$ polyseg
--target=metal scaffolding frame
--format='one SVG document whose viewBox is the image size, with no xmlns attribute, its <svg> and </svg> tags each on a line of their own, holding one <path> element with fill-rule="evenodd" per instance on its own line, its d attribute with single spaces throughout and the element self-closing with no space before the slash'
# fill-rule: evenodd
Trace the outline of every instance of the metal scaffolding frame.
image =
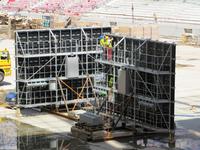
<svg viewBox="0 0 200 150">
<path fill-rule="evenodd" d="M 16 31 L 15 35 L 16 59 L 16 82 L 17 102 L 20 107 L 34 107 L 52 105 L 59 105 L 64 104 L 62 93 L 60 88 L 58 84 L 58 79 L 63 81 L 71 87 L 78 93 L 82 90 L 83 85 L 88 75 L 92 81 L 95 73 L 96 64 L 93 58 L 100 58 L 100 55 L 102 52 L 99 47 L 99 42 L 98 37 L 103 34 L 111 34 L 111 27 L 95 27 L 93 28 L 79 28 L 59 29 L 53 30 L 49 29 L 35 30 L 24 30 Z M 79 102 L 88 102 L 94 100 L 95 98 L 93 94 L 91 85 L 86 86 L 83 90 L 82 94 L 83 98 L 81 99 L 75 94 L 65 86 L 62 84 L 63 91 L 69 105 L 71 103 L 77 103 L 77 98 Z M 72 68 L 71 70 L 66 69 L 68 58 L 72 58 L 68 61 L 75 60 L 78 67 L 78 71 L 74 73 Z M 68 75 L 72 73 L 76 74 L 74 76 Z M 78 64 L 77 64 L 76 60 L 78 60 Z"/>
<path fill-rule="evenodd" d="M 143 128 L 161 132 L 174 133 L 174 114 L 175 68 L 175 56 L 176 46 L 174 43 L 170 43 L 155 41 L 148 39 L 137 39 L 126 37 L 127 38 L 110 34 L 109 36 L 113 38 L 113 45 L 112 53 L 105 53 L 109 50 L 104 49 L 103 55 L 108 55 L 94 61 L 103 64 L 103 71 L 96 70 L 96 78 L 94 83 L 95 91 L 100 93 L 102 92 L 107 93 L 107 101 L 102 104 L 100 111 L 103 115 L 111 119 L 110 126 L 116 127 L 119 122 L 126 124 L 126 123 L 131 122 L 135 128 L 139 126 Z M 121 69 L 127 73 L 127 78 L 122 81 L 128 80 L 127 84 L 129 88 L 124 88 L 127 93 L 120 93 L 119 82 L 119 73 Z M 112 75 L 113 81 L 112 87 L 109 87 L 109 75 Z M 113 94 L 112 100 L 109 99 L 110 90 Z M 113 59 L 108 59 L 110 54 Z"/>
<path fill-rule="evenodd" d="M 107 27 L 93 28 L 81 28 L 61 29 L 53 30 L 49 29 L 39 30 L 24 30 L 16 32 L 16 46 L 16 82 L 17 102 L 20 107 L 35 107 L 51 105 L 56 106 L 74 103 L 77 107 L 77 102 L 84 103 L 92 103 L 98 98 L 104 100 L 99 108 L 100 114 L 108 118 L 110 127 L 113 128 L 117 127 L 119 123 L 126 124 L 131 123 L 134 128 L 140 127 L 160 132 L 174 132 L 174 124 L 175 66 L 175 59 L 176 45 L 172 43 L 161 42 L 148 39 L 138 39 L 113 35 L 111 33 L 111 28 Z M 109 49 L 100 47 L 99 40 L 99 36 L 104 34 L 113 38 L 113 48 Z"/>
</svg>

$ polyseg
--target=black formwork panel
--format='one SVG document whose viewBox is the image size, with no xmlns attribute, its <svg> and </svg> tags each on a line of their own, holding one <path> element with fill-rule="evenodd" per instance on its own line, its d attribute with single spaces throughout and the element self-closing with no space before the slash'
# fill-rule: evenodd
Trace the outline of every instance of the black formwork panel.
<svg viewBox="0 0 200 150">
<path fill-rule="evenodd" d="M 104 28 L 79 28 L 52 30 L 27 30 L 23 31 L 23 30 L 18 31 L 15 33 L 16 41 L 15 40 L 16 48 L 16 55 L 28 54 L 33 55 L 44 54 L 48 54 L 55 53 L 55 48 L 57 45 L 57 53 L 63 53 L 87 51 L 96 51 L 96 47 L 100 44 L 98 38 L 100 35 L 107 34 L 111 33 L 111 28 L 107 27 L 102 27 Z M 54 34 L 56 38 L 56 42 L 54 36 L 51 35 Z"/>
<path fill-rule="evenodd" d="M 114 102 L 107 102 L 111 104 L 105 105 L 102 110 L 103 111 L 107 110 L 107 112 L 111 111 L 113 115 L 116 115 L 116 118 L 122 115 L 124 116 L 120 118 L 126 118 L 133 121 L 135 125 L 148 129 L 156 130 L 158 131 L 169 132 L 174 129 L 174 110 L 175 88 L 175 71 L 176 49 L 176 45 L 173 43 L 154 41 L 147 39 L 138 39 L 126 37 L 124 39 L 120 36 L 110 35 L 113 39 L 113 43 L 114 47 L 112 54 L 112 60 L 108 60 L 104 59 L 103 61 L 99 60 L 97 62 L 103 63 L 105 67 L 104 67 L 102 72 L 106 73 L 108 70 L 112 70 L 113 66 L 116 66 L 115 73 L 116 77 L 115 82 L 117 83 L 118 77 L 118 73 L 117 69 L 123 69 L 129 72 L 132 84 L 129 95 L 118 94 L 118 84 L 114 85 L 113 90 L 115 94 Z M 97 88 L 100 88 L 97 84 Z"/>
<path fill-rule="evenodd" d="M 19 90 L 20 105 L 31 107 L 41 106 L 41 104 L 46 105 L 55 105 L 57 104 L 62 101 L 62 94 L 60 88 L 56 91 L 54 90 L 50 90 L 48 85 L 35 87 L 29 87 L 28 84 L 30 83 L 18 82 L 18 88 L 19 86 L 18 92 Z M 78 95 L 71 91 L 63 84 L 62 85 L 63 92 L 66 97 L 66 100 L 71 101 L 71 100 L 89 98 L 93 98 L 92 88 L 90 84 L 86 87 L 82 87 L 85 82 L 86 79 L 70 79 L 68 80 L 63 80 L 66 84 L 70 86 L 73 90 L 79 93 L 82 91 L 82 96 L 81 98 L 77 96 Z M 58 92 L 58 96 L 56 100 L 56 92 Z M 87 91 L 88 89 L 88 93 Z"/>
<path fill-rule="evenodd" d="M 56 91 L 49 90 L 49 88 L 46 84 L 46 86 L 33 87 L 28 87 L 28 84 L 30 83 L 18 82 L 18 94 L 19 92 L 20 105 L 25 105 L 23 106 L 30 105 L 28 106 L 44 103 L 48 104 L 49 103 L 54 103 L 56 98 Z M 59 99 L 61 99 L 61 96 L 59 96 Z"/>
<path fill-rule="evenodd" d="M 175 46 L 176 45 L 165 42 L 154 41 L 146 39 L 144 39 L 126 38 L 122 41 L 116 46 L 112 56 L 113 56 L 113 61 L 117 62 L 118 63 L 124 63 L 130 65 L 130 66 L 141 67 L 141 69 L 148 69 L 156 71 L 170 71 L 175 72 L 174 67 L 170 67 L 173 65 L 174 61 L 172 61 L 173 58 L 175 54 L 173 54 L 173 50 L 171 50 L 175 48 Z M 113 37 L 113 44 L 115 45 L 124 37 L 109 35 Z"/>
<path fill-rule="evenodd" d="M 56 76 L 63 80 L 66 84 L 73 88 L 74 91 L 79 92 L 83 91 L 82 94 L 82 98 L 87 99 L 94 97 L 90 85 L 89 85 L 82 90 L 83 85 L 85 82 L 86 76 L 89 75 L 92 80 L 95 73 L 95 67 L 100 69 L 103 67 L 101 65 L 95 63 L 95 59 L 101 58 L 100 57 L 101 52 L 99 48 L 99 41 L 98 37 L 104 34 L 111 34 L 111 28 L 107 27 L 95 27 L 91 28 L 77 28 L 46 30 L 48 29 L 40 30 L 24 30 L 16 31 L 15 36 L 16 65 L 16 81 L 17 101 L 20 107 L 34 107 L 50 105 L 57 105 L 61 104 L 61 100 L 63 103 L 62 94 L 58 83 L 56 84 L 57 90 L 50 90 L 50 83 L 57 80 Z M 66 75 L 66 57 L 78 57 L 78 76 L 68 78 Z M 63 91 L 65 96 L 68 101 L 73 100 L 78 98 L 76 94 L 71 90 L 62 84 Z"/>
<path fill-rule="evenodd" d="M 36 57 L 18 58 L 17 64 L 18 68 L 18 77 L 16 78 L 23 80 L 30 79 L 28 78 L 34 79 L 38 79 L 51 78 L 56 76 L 56 68 L 59 72 L 59 77 L 66 77 L 65 71 L 66 57 L 67 56 L 56 56 L 57 58 L 57 63 L 55 62 L 55 58 L 51 56 L 43 56 L 41 57 Z M 91 54 L 87 57 L 87 55 L 83 53 L 84 54 L 81 54 L 77 55 L 79 62 L 79 75 L 82 76 L 87 74 L 87 72 L 91 75 L 94 75 L 95 73 L 95 68 L 97 67 L 95 62 L 95 58 L 99 58 L 100 56 L 101 55 L 97 53 Z M 102 66 L 98 65 L 98 68 L 101 69 L 101 67 Z M 39 72 L 35 74 L 34 73 L 39 70 Z M 88 67 L 88 68 L 86 72 L 87 65 Z"/>
</svg>

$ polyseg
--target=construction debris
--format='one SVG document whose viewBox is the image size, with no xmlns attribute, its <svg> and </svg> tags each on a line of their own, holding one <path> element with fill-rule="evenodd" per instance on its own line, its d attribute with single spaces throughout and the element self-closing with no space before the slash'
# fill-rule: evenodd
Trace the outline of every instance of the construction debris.
<svg viewBox="0 0 200 150">
<path fill-rule="evenodd" d="M 0 37 L 1 35 L 1 34 L 5 34 L 9 36 L 6 38 L 14 38 L 14 31 L 17 30 L 30 29 L 34 29 L 53 28 L 64 28 L 68 27 L 71 23 L 71 18 L 57 15 L 46 15 L 42 16 L 42 15 L 38 18 L 32 18 L 28 16 L 24 16 L 18 15 L 10 16 L 6 14 L 1 14 L 0 17 Z"/>
<path fill-rule="evenodd" d="M 134 37 L 141 38 L 157 40 L 159 40 L 160 35 L 159 34 L 159 29 L 158 25 L 154 24 L 143 25 L 139 25 L 135 24 L 137 25 L 125 26 L 117 26 L 113 27 L 113 33 L 116 33 L 118 35 Z"/>
</svg>

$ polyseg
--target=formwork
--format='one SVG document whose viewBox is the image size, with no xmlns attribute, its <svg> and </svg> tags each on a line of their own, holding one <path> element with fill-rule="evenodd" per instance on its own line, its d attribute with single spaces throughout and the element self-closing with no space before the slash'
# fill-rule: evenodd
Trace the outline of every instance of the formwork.
<svg viewBox="0 0 200 150">
<path fill-rule="evenodd" d="M 34 107 L 52 105 L 58 105 L 63 104 L 62 93 L 66 97 L 67 103 L 73 103 L 77 101 L 84 102 L 94 100 L 94 94 L 93 96 L 91 85 L 83 86 L 87 77 L 93 79 L 96 67 L 101 68 L 101 65 L 95 64 L 95 59 L 100 58 L 101 50 L 99 47 L 99 42 L 98 37 L 103 34 L 111 34 L 111 28 L 107 27 L 101 28 L 79 28 L 59 29 L 53 30 L 49 29 L 41 30 L 20 30 L 15 32 L 16 76 L 16 81 L 17 103 L 20 107 Z M 62 79 L 62 87 L 57 83 Z M 76 94 L 81 92 L 82 92 L 81 97 Z"/>
<path fill-rule="evenodd" d="M 134 127 L 134 128 L 141 127 L 145 129 L 153 130 L 159 132 L 170 132 L 174 130 L 174 119 L 175 73 L 175 56 L 176 46 L 174 43 L 170 43 L 155 41 L 148 39 L 138 39 L 113 35 L 109 36 L 113 38 L 113 44 L 112 53 L 105 49 L 104 50 L 103 55 L 101 59 L 96 59 L 96 62 L 102 64 L 103 71 L 96 69 L 96 76 L 94 81 L 95 91 L 100 93 L 104 92 L 104 96 L 105 100 L 100 107 L 100 111 L 110 122 L 112 128 L 115 128 L 119 122 L 125 124 L 131 123 Z"/>
<path fill-rule="evenodd" d="M 161 42 L 148 39 L 138 39 L 127 37 L 116 36 L 111 34 L 111 28 L 105 27 L 103 28 L 85 28 L 63 29 L 52 30 L 48 29 L 44 30 L 24 30 L 16 32 L 16 82 L 17 102 L 20 107 L 34 107 L 51 105 L 56 106 L 64 104 L 63 97 L 65 97 L 68 104 L 77 102 L 89 102 L 95 100 L 94 92 L 98 94 L 99 98 L 103 100 L 98 110 L 108 121 L 113 129 L 120 123 L 126 124 L 131 123 L 135 128 L 140 127 L 144 129 L 148 129 L 161 132 L 170 132 L 174 130 L 174 114 L 175 68 L 175 59 L 176 45 L 172 43 Z M 112 49 L 100 47 L 98 36 L 103 35 L 108 35 L 113 38 Z M 90 84 L 86 83 L 88 77 L 91 78 L 92 83 L 94 83 L 94 87 Z M 62 81 L 61 87 L 59 82 Z"/>
</svg>

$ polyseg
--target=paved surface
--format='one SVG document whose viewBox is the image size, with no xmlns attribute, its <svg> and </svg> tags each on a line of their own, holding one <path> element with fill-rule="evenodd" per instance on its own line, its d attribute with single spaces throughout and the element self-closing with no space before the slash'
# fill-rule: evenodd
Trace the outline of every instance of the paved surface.
<svg viewBox="0 0 200 150">
<path fill-rule="evenodd" d="M 189 46 L 177 46 L 177 57 L 176 80 L 176 89 L 175 112 L 175 117 L 176 123 L 178 128 L 176 133 L 177 137 L 177 141 L 176 143 L 177 147 L 183 148 L 186 149 L 193 149 L 197 150 L 200 149 L 200 91 L 200 56 L 200 48 L 197 48 Z"/>
<path fill-rule="evenodd" d="M 107 0 L 108 2 L 103 6 L 93 10 L 93 11 L 86 13 L 81 17 L 81 21 L 90 22 L 97 22 L 101 23 L 105 26 L 109 26 L 111 22 L 115 22 L 119 26 L 131 26 L 134 21 L 134 25 L 147 24 L 154 23 L 158 24 L 160 31 L 159 31 L 161 36 L 180 37 L 184 32 L 184 28 L 192 29 L 194 34 L 199 34 L 200 14 L 199 16 L 200 11 L 199 7 L 200 5 L 200 1 L 196 0 L 187 0 L 184 3 L 183 0 Z M 132 3 L 135 11 L 132 12 Z"/>
<path fill-rule="evenodd" d="M 45 112 L 39 112 L 32 110 L 26 110 L 22 111 L 22 113 L 23 116 L 20 118 L 19 119 L 20 121 L 27 124 L 30 124 L 37 127 L 42 128 L 53 133 L 69 134 L 70 134 L 71 130 L 71 128 L 74 124 L 74 121 L 68 120 L 64 118 L 51 114 L 49 114 Z"/>
<path fill-rule="evenodd" d="M 177 58 L 176 79 L 176 107 L 175 105 L 176 119 L 177 121 L 182 120 L 184 120 L 190 118 L 200 118 L 200 77 L 200 48 L 196 48 L 188 46 L 178 46 L 177 49 Z"/>
<path fill-rule="evenodd" d="M 142 22 L 154 22 L 154 14 L 156 14 L 158 21 L 163 22 L 169 22 L 194 23 L 199 24 L 200 16 L 198 15 L 200 12 L 199 8 L 200 4 L 198 0 L 195 1 L 197 2 L 191 2 L 195 0 L 186 0 L 186 2 L 183 2 L 183 0 L 178 0 L 174 1 L 170 0 L 128 0 L 124 1 L 120 0 L 107 0 L 107 3 L 103 6 L 96 9 L 88 13 L 84 14 L 83 20 L 99 21 L 103 22 L 110 21 L 117 21 L 120 23 L 124 22 L 125 24 L 129 24 L 129 26 L 132 22 L 132 12 L 133 14 L 135 19 L 139 20 Z M 132 5 L 134 8 L 133 13 L 132 10 Z M 107 17 L 107 20 L 105 20 L 105 17 Z"/>
</svg>

